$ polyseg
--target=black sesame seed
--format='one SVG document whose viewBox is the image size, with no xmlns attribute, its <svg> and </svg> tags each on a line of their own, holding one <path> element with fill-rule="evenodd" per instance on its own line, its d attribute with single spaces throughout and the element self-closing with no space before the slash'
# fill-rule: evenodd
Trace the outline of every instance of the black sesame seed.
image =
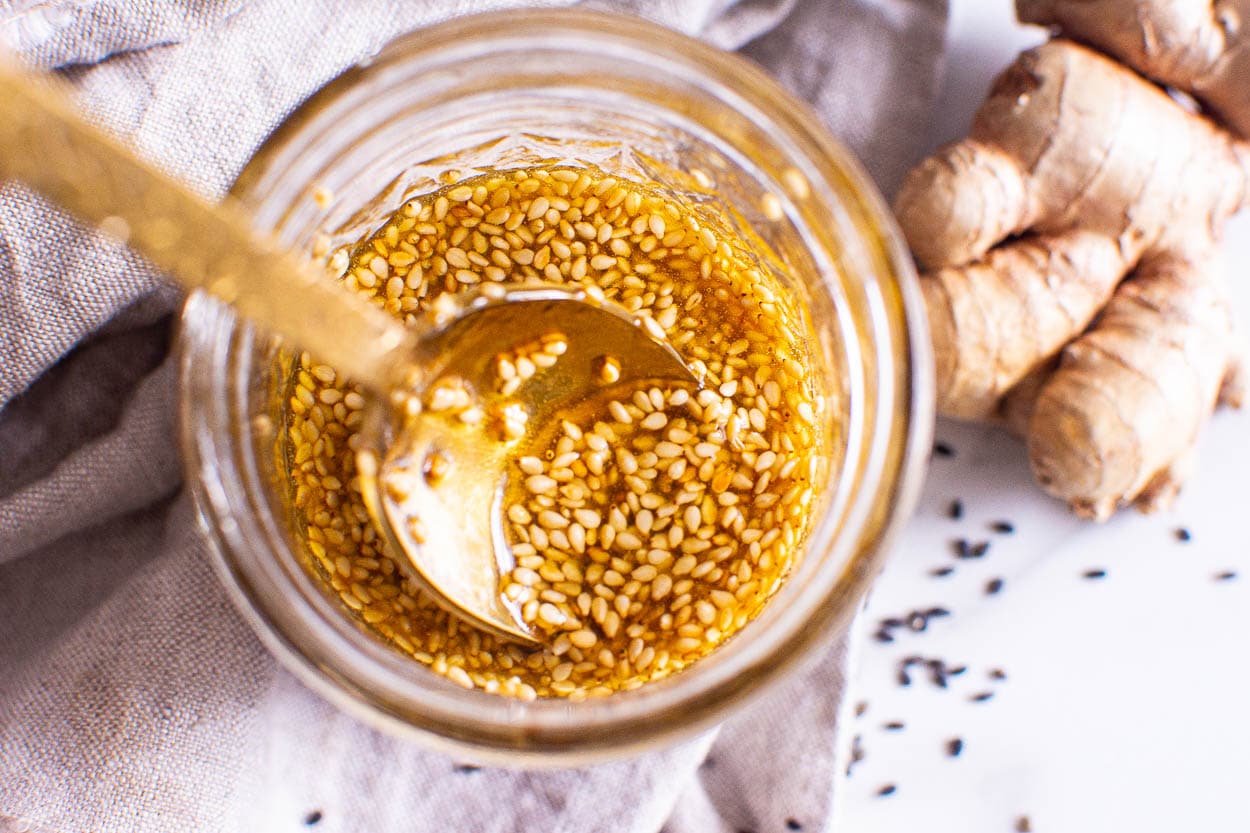
<svg viewBox="0 0 1250 833">
<path fill-rule="evenodd" d="M 1000 592 L 1004 586 L 1004 580 L 1000 577 L 996 577 L 991 579 L 986 583 L 984 591 L 986 595 L 994 595 Z"/>
<path fill-rule="evenodd" d="M 323 817 L 323 813 L 319 810 L 314 810 L 306 815 L 304 819 L 304 824 L 307 826 L 313 826 L 319 823 Z"/>
<path fill-rule="evenodd" d="M 974 543 L 966 539 L 959 539 L 951 543 L 956 557 L 962 559 L 980 558 L 986 555 L 990 547 L 990 541 L 983 541 Z"/>
<path fill-rule="evenodd" d="M 1017 818 L 1015 825 L 1015 830 L 1018 833 L 1031 833 L 1032 829 L 1030 818 L 1026 815 L 1022 815 Z"/>
<path fill-rule="evenodd" d="M 1174 534 L 1177 540 L 1181 542 L 1188 542 L 1192 540 L 1192 534 L 1187 528 L 1182 527 L 1175 529 Z"/>
<path fill-rule="evenodd" d="M 862 746 L 862 736 L 856 734 L 853 739 L 851 755 L 851 759 L 848 763 L 846 771 L 846 775 L 849 777 L 855 765 L 865 758 L 866 754 Z"/>
<path fill-rule="evenodd" d="M 481 767 L 475 765 L 462 763 L 460 764 L 455 764 L 453 768 L 454 771 L 461 774 L 465 774 L 474 773 L 480 771 Z"/>
<path fill-rule="evenodd" d="M 1219 581 L 1230 581 L 1237 578 L 1238 575 L 1236 571 L 1228 570 L 1216 574 L 1215 578 Z"/>
<path fill-rule="evenodd" d="M 905 668 L 913 665 L 922 664 L 926 662 L 924 658 L 918 655 L 910 655 L 901 660 L 900 665 Z"/>
<path fill-rule="evenodd" d="M 955 456 L 955 449 L 947 443 L 942 441 L 938 441 L 934 444 L 933 451 L 934 455 L 943 458 L 950 458 Z"/>
<path fill-rule="evenodd" d="M 948 687 L 946 670 L 943 666 L 939 665 L 932 668 L 931 679 L 934 684 L 939 687 L 944 689 Z"/>
<path fill-rule="evenodd" d="M 955 568 L 950 566 L 942 566 L 930 570 L 929 575 L 940 578 L 950 576 L 955 572 Z"/>
<path fill-rule="evenodd" d="M 883 629 L 874 632 L 874 638 L 877 642 L 884 643 L 890 643 L 894 642 L 894 637 L 887 631 Z"/>
<path fill-rule="evenodd" d="M 1015 529 L 1014 524 L 1008 521 L 1003 520 L 999 520 L 991 523 L 990 528 L 993 532 L 1009 535 L 1014 533 Z"/>
<path fill-rule="evenodd" d="M 1090 569 L 1083 572 L 1083 577 L 1087 579 L 1101 579 L 1107 576 L 1106 570 L 1098 568 Z"/>
<path fill-rule="evenodd" d="M 798 831 L 803 829 L 802 824 L 794 818 L 788 818 L 785 823 L 788 830 Z"/>
<path fill-rule="evenodd" d="M 946 674 L 950 676 L 958 676 L 964 674 L 967 670 L 967 665 L 959 665 L 952 667 L 948 667 L 944 669 Z"/>
<path fill-rule="evenodd" d="M 1007 679 L 1007 674 L 1000 668 L 992 668 L 988 673 L 989 678 L 996 681 L 1002 681 Z"/>
<path fill-rule="evenodd" d="M 984 691 L 970 697 L 970 701 L 980 703 L 990 700 L 994 696 L 993 692 L 988 691 Z"/>
<path fill-rule="evenodd" d="M 880 797 L 890 796 L 896 792 L 897 788 L 895 784 L 885 784 L 877 790 L 877 795 Z"/>
<path fill-rule="evenodd" d="M 964 745 L 962 739 L 958 738 L 953 738 L 947 741 L 946 748 L 947 755 L 951 757 L 957 757 L 961 754 Z"/>
<path fill-rule="evenodd" d="M 951 611 L 943 607 L 934 607 L 926 610 L 922 614 L 928 618 L 943 618 L 951 616 Z"/>
<path fill-rule="evenodd" d="M 883 729 L 890 731 L 899 731 L 906 727 L 902 721 L 890 721 L 883 724 Z"/>
<path fill-rule="evenodd" d="M 868 701 L 860 701 L 856 703 L 854 710 L 855 717 L 861 717 L 868 711 Z"/>
<path fill-rule="evenodd" d="M 906 669 L 904 668 L 900 668 L 897 673 L 897 683 L 899 686 L 906 687 L 911 685 L 911 678 Z"/>
<path fill-rule="evenodd" d="M 952 501 L 949 505 L 947 514 L 950 519 L 955 520 L 960 520 L 964 514 L 964 506 L 962 501 L 958 499 Z"/>
<path fill-rule="evenodd" d="M 881 620 L 880 625 L 884 628 L 894 628 L 906 625 L 906 620 L 896 617 L 888 617 Z"/>
</svg>

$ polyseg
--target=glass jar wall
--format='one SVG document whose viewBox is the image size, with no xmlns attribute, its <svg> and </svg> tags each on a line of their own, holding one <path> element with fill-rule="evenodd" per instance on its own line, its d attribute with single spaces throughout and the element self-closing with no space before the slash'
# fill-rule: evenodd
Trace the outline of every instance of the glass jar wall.
<svg viewBox="0 0 1250 833">
<path fill-rule="evenodd" d="M 223 578 L 240 608 L 288 667 L 332 699 L 380 725 L 511 763 L 579 762 L 649 747 L 703 729 L 827 644 L 850 620 L 896 524 L 910 507 L 929 448 L 932 417 L 931 366 L 921 300 L 909 260 L 880 197 L 848 154 L 826 135 L 808 111 L 745 61 L 646 22 L 579 11 L 519 12 L 463 18 L 395 41 L 366 65 L 351 69 L 299 108 L 256 154 L 233 190 L 262 227 L 296 250 L 330 258 L 373 233 L 404 200 L 439 188 L 451 176 L 545 164 L 594 165 L 615 176 L 652 183 L 730 218 L 741 234 L 763 241 L 815 331 L 811 369 L 826 407 L 832 466 L 816 498 L 802 559 L 769 604 L 740 633 L 690 668 L 640 688 L 574 703 L 543 698 L 528 703 L 460 688 L 391 647 L 350 618 L 310 567 L 310 554 L 289 520 L 277 442 L 283 419 L 274 406 L 283 383 L 276 345 L 203 294 L 188 299 L 182 327 L 182 431 L 189 481 Z"/>
</svg>

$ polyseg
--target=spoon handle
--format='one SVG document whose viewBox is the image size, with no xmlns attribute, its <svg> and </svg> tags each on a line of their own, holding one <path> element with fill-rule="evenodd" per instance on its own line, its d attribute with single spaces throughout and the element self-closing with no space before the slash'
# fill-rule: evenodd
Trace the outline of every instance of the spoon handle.
<svg viewBox="0 0 1250 833">
<path fill-rule="evenodd" d="M 378 394 L 391 390 L 416 351 L 416 336 L 382 310 L 334 284 L 309 263 L 252 230 L 247 215 L 228 199 L 216 206 L 189 190 L 78 116 L 67 96 L 50 83 L 36 82 L 17 70 L 10 59 L 0 62 L 0 177 L 20 179 L 74 214 L 119 236 L 187 289 L 203 289 L 231 305 L 241 316 L 280 336 Z"/>
</svg>

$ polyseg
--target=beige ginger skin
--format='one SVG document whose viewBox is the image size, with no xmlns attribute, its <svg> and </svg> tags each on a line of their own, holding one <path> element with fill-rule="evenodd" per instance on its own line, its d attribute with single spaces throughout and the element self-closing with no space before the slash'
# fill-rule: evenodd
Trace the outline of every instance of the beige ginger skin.
<svg viewBox="0 0 1250 833">
<path fill-rule="evenodd" d="M 1026 438 L 1033 472 L 1043 486 L 1083 516 L 1101 519 L 1130 502 L 1147 511 L 1168 504 L 1185 478 L 1196 436 L 1218 401 L 1238 406 L 1244 393 L 1244 370 L 1215 254 L 1226 219 L 1250 203 L 1250 144 L 1208 116 L 1192 113 L 1135 71 L 1071 40 L 1057 38 L 1023 55 L 997 80 L 966 139 L 940 150 L 907 175 L 894 210 L 920 266 L 935 348 L 940 412 L 957 418 L 1003 420 Z M 1250 0 L 1209 4 L 1186 19 L 1173 3 L 1120 0 L 1018 0 L 1020 19 L 1052 24 L 1154 77 L 1182 86 L 1243 135 L 1250 126 L 1250 40 L 1222 23 L 1250 17 Z"/>
</svg>

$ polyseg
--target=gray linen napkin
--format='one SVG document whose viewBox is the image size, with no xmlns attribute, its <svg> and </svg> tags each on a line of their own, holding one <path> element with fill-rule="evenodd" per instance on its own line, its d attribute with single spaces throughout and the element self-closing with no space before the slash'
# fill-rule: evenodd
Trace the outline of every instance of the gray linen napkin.
<svg viewBox="0 0 1250 833">
<path fill-rule="evenodd" d="M 831 823 L 839 744 L 836 733 L 849 658 L 845 637 L 820 662 L 711 734 L 631 761 L 582 769 L 535 773 L 457 769 L 451 759 L 371 730 L 319 699 L 278 667 L 235 613 L 212 574 L 185 495 L 174 442 L 174 371 L 166 356 L 176 296 L 142 260 L 84 228 L 19 186 L 0 185 L 0 831 L 35 829 L 137 833 L 152 831 L 617 831 L 699 833 L 827 828 Z M 90 116 L 208 195 L 220 196 L 263 137 L 311 91 L 397 34 L 452 15 L 523 4 L 517 0 L 360 0 L 347 9 L 331 0 L 27 0 L 0 3 L 0 37 L 33 64 L 58 71 L 74 84 Z M 598 6 L 638 13 L 756 59 L 816 107 L 827 122 L 862 158 L 887 193 L 913 158 L 938 78 L 946 0 L 599 0 Z"/>
</svg>

